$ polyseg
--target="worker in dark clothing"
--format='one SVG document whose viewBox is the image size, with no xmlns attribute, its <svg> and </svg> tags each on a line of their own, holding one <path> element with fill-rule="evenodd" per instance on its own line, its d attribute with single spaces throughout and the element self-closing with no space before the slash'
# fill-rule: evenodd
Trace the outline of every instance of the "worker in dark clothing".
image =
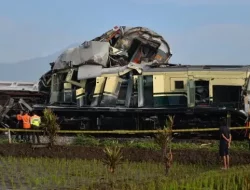
<svg viewBox="0 0 250 190">
<path fill-rule="evenodd" d="M 220 135 L 219 152 L 219 153 L 223 160 L 224 166 L 222 169 L 228 169 L 229 167 L 229 150 L 232 138 L 230 131 L 226 124 L 226 120 L 224 118 L 221 122 L 221 125 L 219 133 Z"/>
<path fill-rule="evenodd" d="M 16 115 L 17 122 L 16 127 L 18 129 L 23 129 L 23 121 L 22 120 L 23 112 L 22 109 L 19 113 L 19 114 Z M 23 140 L 23 134 L 20 132 L 16 132 L 16 138 L 14 139 L 18 140 L 16 141 Z"/>
</svg>

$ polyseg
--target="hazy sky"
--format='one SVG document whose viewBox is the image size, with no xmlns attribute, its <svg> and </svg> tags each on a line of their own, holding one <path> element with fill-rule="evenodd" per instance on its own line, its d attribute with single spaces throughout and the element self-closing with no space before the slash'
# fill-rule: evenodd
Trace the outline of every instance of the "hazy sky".
<svg viewBox="0 0 250 190">
<path fill-rule="evenodd" d="M 171 61 L 175 63 L 190 64 L 250 64 L 250 58 L 249 54 L 250 48 L 250 0 L 128 0 L 122 1 L 104 0 L 17 0 L 0 0 L 0 62 L 12 62 L 47 55 L 64 48 L 73 43 L 89 40 L 105 32 L 109 29 L 116 25 L 143 26 L 148 27 L 163 35 L 170 44 L 173 55 Z"/>
</svg>

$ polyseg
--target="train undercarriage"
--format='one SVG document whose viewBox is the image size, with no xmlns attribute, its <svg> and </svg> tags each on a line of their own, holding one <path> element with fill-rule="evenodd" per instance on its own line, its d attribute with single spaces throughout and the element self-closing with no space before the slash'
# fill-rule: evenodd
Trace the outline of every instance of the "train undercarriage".
<svg viewBox="0 0 250 190">
<path fill-rule="evenodd" d="M 231 119 L 231 127 L 245 126 L 248 119 L 244 113 L 238 110 L 228 108 L 210 107 L 202 107 L 189 108 L 185 107 L 171 108 L 135 108 L 113 107 L 77 107 L 74 105 L 52 105 L 40 104 L 45 100 L 43 94 L 32 93 L 28 94 L 15 93 L 11 92 L 1 96 L 2 97 L 1 116 L 1 127 L 5 127 L 16 128 L 16 115 L 20 110 L 35 111 L 40 115 L 42 115 L 42 111 L 46 108 L 52 109 L 58 117 L 58 121 L 61 127 L 61 130 L 76 130 L 99 131 L 126 130 L 137 131 L 163 129 L 168 115 L 175 116 L 174 123 L 174 129 L 197 129 L 218 128 L 220 125 L 220 118 L 226 118 L 228 113 L 230 113 Z M 217 137 L 219 131 L 208 131 L 204 132 L 196 132 L 174 133 L 176 137 L 190 137 L 194 136 Z M 241 138 L 245 138 L 245 130 L 234 130 L 232 132 L 234 137 Z M 147 133 L 143 135 L 152 135 Z M 5 105 L 3 103 L 5 99 Z"/>
<path fill-rule="evenodd" d="M 227 115 L 230 114 L 230 125 L 234 127 L 240 127 L 245 126 L 247 119 L 244 113 L 232 109 L 206 108 L 180 108 L 176 109 L 156 108 L 128 108 L 92 107 L 77 108 L 68 106 L 52 106 L 36 105 L 32 108 L 42 114 L 42 110 L 45 108 L 49 108 L 53 110 L 58 117 L 60 125 L 62 130 L 72 130 L 103 131 L 122 130 L 141 131 L 143 135 L 143 130 L 153 130 L 162 129 L 164 126 L 168 115 L 175 116 L 174 121 L 174 129 L 198 129 L 219 128 L 221 118 L 227 118 Z M 207 131 L 205 132 L 196 132 L 174 133 L 175 136 L 210 136 L 217 137 L 219 131 Z M 238 138 L 244 138 L 245 130 L 236 130 L 231 133 Z"/>
</svg>

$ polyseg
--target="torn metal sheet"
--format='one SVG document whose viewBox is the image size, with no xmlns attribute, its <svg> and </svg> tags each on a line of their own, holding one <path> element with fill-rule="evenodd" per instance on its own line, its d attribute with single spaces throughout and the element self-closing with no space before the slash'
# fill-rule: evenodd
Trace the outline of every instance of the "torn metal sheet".
<svg viewBox="0 0 250 190">
<path fill-rule="evenodd" d="M 83 65 L 81 66 L 80 66 L 78 70 L 78 74 L 77 76 L 78 80 L 82 80 L 91 78 L 95 78 L 101 75 L 102 73 L 102 67 L 99 65 Z"/>
<path fill-rule="evenodd" d="M 127 73 L 127 70 L 132 70 L 127 68 L 129 67 L 127 65 L 125 66 L 119 67 L 105 68 L 102 69 L 102 73 L 103 75 L 108 74 L 112 74 L 123 75 L 124 72 Z"/>
<path fill-rule="evenodd" d="M 17 82 L 0 81 L 0 91 L 9 91 L 7 90 L 12 91 L 31 91 L 38 92 L 38 82 L 21 82 L 15 81 Z"/>
<path fill-rule="evenodd" d="M 74 48 L 71 48 L 62 53 L 55 62 L 54 67 L 53 65 L 53 70 L 63 69 L 72 66 L 70 65 L 75 66 L 79 65 L 84 64 L 88 61 L 88 62 L 97 64 L 101 65 L 105 67 L 107 66 L 107 60 L 108 62 L 110 44 L 107 42 L 103 42 L 91 41 L 83 44 L 78 47 Z"/>
<path fill-rule="evenodd" d="M 128 68 L 137 70 L 138 73 L 141 74 L 144 68 L 148 67 L 148 66 L 152 65 L 152 62 L 142 64 L 138 64 L 131 62 L 130 62 L 127 67 Z"/>
<path fill-rule="evenodd" d="M 123 66 L 121 67 L 117 67 L 107 68 L 103 68 L 102 71 L 103 74 L 111 74 L 118 73 L 125 70 L 126 68 L 127 70 L 127 66 Z"/>
</svg>

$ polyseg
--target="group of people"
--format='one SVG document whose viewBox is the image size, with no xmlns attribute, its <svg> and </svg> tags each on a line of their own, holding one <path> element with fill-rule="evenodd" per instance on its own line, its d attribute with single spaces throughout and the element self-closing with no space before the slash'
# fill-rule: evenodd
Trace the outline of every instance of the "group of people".
<svg viewBox="0 0 250 190">
<path fill-rule="evenodd" d="M 17 121 L 17 128 L 19 129 L 23 129 L 27 130 L 27 132 L 17 132 L 16 136 L 16 140 L 18 141 L 31 142 L 30 133 L 28 130 L 33 129 L 31 130 L 35 130 L 39 129 L 41 122 L 41 118 L 35 112 L 29 113 L 26 111 L 20 111 L 19 114 L 18 113 L 16 117 Z M 40 143 L 39 133 L 35 132 L 33 132 L 32 135 L 32 142 L 35 143 L 35 138 L 37 138 L 37 143 Z"/>
</svg>

